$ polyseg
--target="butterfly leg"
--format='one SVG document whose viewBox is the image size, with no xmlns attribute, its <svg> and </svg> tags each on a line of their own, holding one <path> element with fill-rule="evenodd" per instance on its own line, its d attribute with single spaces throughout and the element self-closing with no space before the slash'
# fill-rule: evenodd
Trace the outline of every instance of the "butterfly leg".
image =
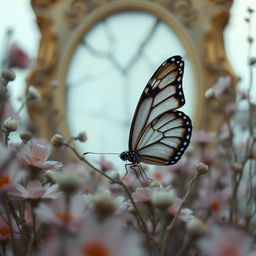
<svg viewBox="0 0 256 256">
<path fill-rule="evenodd" d="M 138 164 L 138 168 L 142 177 L 146 180 L 149 180 L 154 181 L 152 179 L 147 176 L 146 172 L 140 164 Z"/>
<path fill-rule="evenodd" d="M 122 179 L 123 181 L 125 177 L 126 177 L 128 173 L 128 166 L 131 164 L 125 164 L 125 168 L 126 172 Z"/>
</svg>

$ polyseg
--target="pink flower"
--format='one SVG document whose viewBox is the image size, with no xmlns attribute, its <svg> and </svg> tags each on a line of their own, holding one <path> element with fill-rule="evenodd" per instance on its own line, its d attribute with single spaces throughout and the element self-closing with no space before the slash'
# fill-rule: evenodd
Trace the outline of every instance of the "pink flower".
<svg viewBox="0 0 256 256">
<path fill-rule="evenodd" d="M 42 185 L 40 181 L 38 180 L 32 180 L 34 181 L 29 181 L 26 187 L 23 186 L 19 184 L 16 185 L 16 191 L 9 193 L 13 196 L 18 199 L 55 199 L 59 197 L 61 193 L 61 192 L 58 191 L 59 186 L 57 184 L 51 185 L 49 183 Z"/>
<path fill-rule="evenodd" d="M 198 244 L 203 253 L 208 256 L 246 256 L 250 254 L 252 244 L 251 243 L 251 239 L 245 234 L 240 230 L 229 227 L 213 227 L 210 231 L 209 236 L 200 239 Z"/>
<path fill-rule="evenodd" d="M 152 170 L 149 170 L 147 176 L 148 174 L 148 177 L 153 179 L 154 181 L 158 181 L 162 184 L 169 185 L 172 180 L 173 176 L 171 172 L 167 170 L 167 168 L 156 167 Z"/>
<path fill-rule="evenodd" d="M 17 155 L 19 160 L 24 164 L 30 166 L 36 167 L 42 170 L 57 169 L 61 168 L 62 167 L 62 163 L 55 161 L 47 161 L 48 158 L 51 152 L 51 148 L 50 144 L 43 140 L 31 139 L 26 145 L 22 146 Z"/>
<path fill-rule="evenodd" d="M 82 219 L 85 215 L 86 211 L 85 211 L 88 206 L 88 200 L 81 195 L 77 194 L 71 198 L 70 205 L 69 203 L 68 213 L 66 207 L 66 202 L 64 196 L 62 196 L 57 199 L 52 201 L 48 204 L 42 202 L 36 210 L 35 209 L 36 214 L 41 221 L 48 224 L 54 224 L 58 226 L 64 226 L 71 230 L 75 230 L 79 228 Z"/>
<path fill-rule="evenodd" d="M 9 60 L 10 64 L 8 64 L 12 67 L 16 67 L 24 69 L 29 67 L 30 62 L 31 62 L 27 54 L 15 43 L 13 43 L 10 48 L 9 53 Z"/>
<path fill-rule="evenodd" d="M 104 156 L 101 156 L 99 160 L 95 162 L 97 162 L 100 166 L 100 168 L 102 171 L 113 170 L 114 170 L 114 166 L 112 162 L 111 164 L 111 162 L 106 160 Z"/>
<path fill-rule="evenodd" d="M 74 251 L 74 256 L 122 256 L 135 256 L 144 255 L 140 246 L 141 240 L 138 234 L 129 230 L 125 230 L 121 223 L 115 219 L 110 218 L 105 221 L 101 222 L 97 221 L 95 217 L 87 216 L 84 221 L 82 228 L 79 230 L 81 231 L 77 240 L 76 251 Z"/>
<path fill-rule="evenodd" d="M 191 219 L 194 218 L 193 211 L 191 209 L 187 208 L 182 208 L 180 213 L 179 214 L 178 219 L 183 221 L 186 222 Z M 181 199 L 177 198 L 176 198 L 174 202 L 167 210 L 168 213 L 173 216 L 176 216 L 180 207 L 181 203 Z"/>
</svg>

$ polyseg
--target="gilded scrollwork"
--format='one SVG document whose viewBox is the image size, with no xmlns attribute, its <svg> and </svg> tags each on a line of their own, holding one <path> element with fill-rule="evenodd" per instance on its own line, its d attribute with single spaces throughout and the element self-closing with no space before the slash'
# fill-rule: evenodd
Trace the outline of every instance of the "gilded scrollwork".
<svg viewBox="0 0 256 256">
<path fill-rule="evenodd" d="M 150 12 L 158 17 L 159 20 L 165 22 L 169 13 L 173 20 L 178 23 L 184 35 L 180 37 L 181 41 L 190 46 L 192 54 L 197 60 L 193 62 L 199 65 L 195 68 L 200 70 L 200 78 L 205 86 L 204 91 L 216 80 L 217 75 L 226 74 L 233 76 L 233 71 L 226 56 L 224 44 L 223 33 L 225 27 L 229 19 L 229 10 L 232 4 L 232 0 L 31 0 L 31 4 L 34 10 L 41 33 L 41 37 L 36 65 L 27 78 L 28 84 L 32 84 L 38 88 L 43 96 L 43 100 L 41 104 L 29 109 L 32 118 L 38 126 L 39 133 L 45 137 L 50 138 L 56 130 L 55 122 L 61 120 L 64 124 L 61 130 L 63 134 L 69 134 L 68 125 L 65 120 L 65 102 L 66 98 L 64 89 L 59 88 L 57 93 L 52 90 L 50 85 L 53 80 L 57 80 L 63 88 L 65 85 L 65 74 L 60 72 L 63 62 L 72 59 L 69 55 L 66 60 L 61 57 L 67 52 L 71 55 L 76 47 L 74 42 L 79 43 L 83 35 L 78 36 L 78 32 L 83 33 L 88 30 L 97 22 L 103 19 L 108 15 L 122 11 L 138 10 L 143 12 Z M 214 129 L 217 124 L 212 118 L 207 123 L 210 129 Z M 49 108 L 56 113 L 56 120 L 50 120 L 49 114 Z M 209 114 L 206 110 L 204 114 L 206 119 Z M 77 41 L 72 39 L 76 33 Z M 87 27 L 81 29 L 81 25 Z M 171 21 L 169 24 L 172 27 Z"/>
</svg>

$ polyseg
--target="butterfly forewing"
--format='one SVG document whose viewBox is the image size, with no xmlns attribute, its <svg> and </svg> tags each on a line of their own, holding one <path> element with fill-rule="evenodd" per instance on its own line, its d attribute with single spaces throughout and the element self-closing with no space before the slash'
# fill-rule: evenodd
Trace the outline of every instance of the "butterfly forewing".
<svg viewBox="0 0 256 256">
<path fill-rule="evenodd" d="M 184 66 L 184 62 L 180 56 L 173 56 L 165 61 L 156 71 L 151 78 L 145 88 L 138 103 L 132 123 L 130 132 L 129 145 L 129 151 L 138 151 L 142 142 L 145 138 L 142 139 L 143 136 L 149 136 L 146 132 L 150 133 L 150 125 L 158 120 L 158 117 L 171 110 L 179 108 L 185 104 L 184 94 L 182 88 L 182 81 Z M 153 136 L 159 136 L 155 132 Z M 162 148 L 164 151 L 164 145 Z M 144 160 L 146 161 L 146 157 Z"/>
<path fill-rule="evenodd" d="M 192 130 L 191 119 L 181 111 L 169 111 L 157 117 L 147 128 L 143 134 L 140 138 L 138 145 L 136 150 L 140 156 L 141 162 L 157 165 L 167 165 L 176 163 L 180 158 L 189 144 Z"/>
</svg>

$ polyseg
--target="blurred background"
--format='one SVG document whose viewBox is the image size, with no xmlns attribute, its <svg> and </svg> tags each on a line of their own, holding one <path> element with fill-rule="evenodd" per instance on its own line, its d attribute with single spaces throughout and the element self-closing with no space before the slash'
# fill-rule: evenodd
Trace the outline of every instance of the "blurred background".
<svg viewBox="0 0 256 256">
<path fill-rule="evenodd" d="M 66 113 L 71 135 L 75 136 L 81 131 L 86 131 L 89 141 L 83 145 L 79 144 L 81 152 L 91 151 L 96 152 L 120 152 L 127 150 L 129 129 L 133 114 L 140 95 L 147 82 L 156 69 L 164 60 L 173 55 L 181 55 L 185 61 L 185 71 L 183 84 L 186 101 L 183 111 L 194 117 L 199 96 L 196 93 L 196 79 L 188 53 L 175 33 L 169 26 L 148 13 L 133 11 L 113 14 L 95 23 L 84 36 L 74 52 L 67 75 L 67 84 Z M 38 51 L 40 36 L 40 32 L 35 21 L 35 16 L 29 0 L 9 0 L 3 2 L 1 7 L 0 38 L 1 45 L 0 60 L 4 60 L 9 39 L 27 54 L 32 61 L 26 68 L 16 68 L 17 79 L 11 84 L 11 100 L 13 107 L 17 110 L 20 105 L 20 99 L 24 94 L 26 84 L 25 79 L 28 73 L 33 66 Z M 225 46 L 226 53 L 236 75 L 241 78 L 239 86 L 247 89 L 249 76 L 247 67 L 248 57 L 248 26 L 245 21 L 248 6 L 256 10 L 256 0 L 234 0 L 231 10 L 230 20 L 224 32 Z M 21 120 L 25 128 L 28 119 L 28 113 L 22 112 Z M 255 43 L 252 49 L 252 55 L 256 56 Z M 253 90 L 253 102 L 256 98 L 256 90 Z M 251 24 L 256 24 L 254 19 Z M 7 33 L 12 35 L 7 37 Z"/>
</svg>

